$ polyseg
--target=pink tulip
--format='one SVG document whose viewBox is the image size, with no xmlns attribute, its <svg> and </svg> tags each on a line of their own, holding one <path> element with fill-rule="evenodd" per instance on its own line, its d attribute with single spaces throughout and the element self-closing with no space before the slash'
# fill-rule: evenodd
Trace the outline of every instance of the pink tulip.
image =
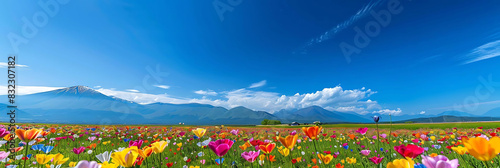
<svg viewBox="0 0 500 168">
<path fill-rule="evenodd" d="M 9 156 L 10 152 L 8 152 L 0 151 L 0 160 L 3 160 Z"/>
<path fill-rule="evenodd" d="M 367 127 L 363 128 L 359 128 L 357 131 L 356 129 L 356 132 L 361 134 L 362 135 L 367 134 L 365 133 L 369 130 L 368 129 Z"/>
<path fill-rule="evenodd" d="M 142 140 L 138 140 L 134 141 L 130 141 L 129 143 L 129 147 L 133 146 L 137 146 L 138 149 L 140 149 L 144 141 Z"/>
<path fill-rule="evenodd" d="M 0 128 L 0 138 L 2 138 L 6 136 L 6 135 L 10 133 L 9 131 L 3 128 Z"/>
<path fill-rule="evenodd" d="M 208 145 L 208 146 L 217 156 L 221 157 L 225 155 L 229 150 L 232 146 L 234 142 L 232 140 L 226 139 L 218 139 L 220 140 L 210 142 Z"/>
<path fill-rule="evenodd" d="M 256 151 L 258 152 L 253 151 L 247 152 L 243 152 L 241 155 L 243 158 L 249 162 L 253 163 L 260 154 L 260 150 Z"/>
<path fill-rule="evenodd" d="M 369 155 L 371 151 L 369 150 L 361 150 L 361 154 L 367 156 Z"/>
<path fill-rule="evenodd" d="M 387 134 L 380 134 L 380 138 L 381 137 L 385 139 L 387 136 Z"/>
</svg>

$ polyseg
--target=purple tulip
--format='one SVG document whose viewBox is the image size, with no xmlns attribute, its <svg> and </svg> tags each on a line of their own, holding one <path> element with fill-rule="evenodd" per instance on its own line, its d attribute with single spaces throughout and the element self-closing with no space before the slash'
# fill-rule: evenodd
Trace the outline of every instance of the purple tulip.
<svg viewBox="0 0 500 168">
<path fill-rule="evenodd" d="M 440 155 L 439 155 L 435 157 L 426 156 L 422 156 L 422 164 L 423 164 L 428 168 L 456 168 L 459 166 L 458 159 L 449 160 L 446 156 Z"/>
<path fill-rule="evenodd" d="M 377 123 L 379 122 L 380 118 L 380 116 L 373 116 L 373 121 Z"/>
<path fill-rule="evenodd" d="M 80 160 L 74 168 L 98 168 L 101 166 L 95 161 L 91 161 L 91 162 L 84 160 L 81 161 Z"/>
</svg>

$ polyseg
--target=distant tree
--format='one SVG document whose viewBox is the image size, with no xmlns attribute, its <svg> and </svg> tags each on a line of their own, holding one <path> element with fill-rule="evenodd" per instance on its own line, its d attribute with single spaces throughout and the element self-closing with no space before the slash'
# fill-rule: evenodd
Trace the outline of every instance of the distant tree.
<svg viewBox="0 0 500 168">
<path fill-rule="evenodd" d="M 268 119 L 264 119 L 261 123 L 261 125 L 268 125 L 269 120 Z"/>
</svg>

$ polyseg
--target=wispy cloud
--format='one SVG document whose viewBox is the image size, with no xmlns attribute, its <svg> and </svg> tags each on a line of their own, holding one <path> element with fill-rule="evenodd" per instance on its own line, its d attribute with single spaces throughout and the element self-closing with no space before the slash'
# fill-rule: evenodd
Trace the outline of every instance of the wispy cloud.
<svg viewBox="0 0 500 168">
<path fill-rule="evenodd" d="M 334 27 L 317 37 L 315 37 L 310 40 L 303 46 L 299 49 L 299 52 L 302 53 L 306 52 L 307 49 L 317 44 L 327 40 L 331 39 L 340 32 L 350 26 L 361 18 L 367 16 L 372 9 L 382 2 L 382 0 L 373 0 L 368 3 L 368 4 L 364 6 L 348 19 L 338 24 Z"/>
<path fill-rule="evenodd" d="M 0 62 L 0 68 L 7 68 L 9 66 L 7 62 Z M 14 65 L 17 67 L 26 68 L 30 66 L 19 64 Z"/>
<path fill-rule="evenodd" d="M 58 87 L 40 86 L 16 86 L 16 94 L 20 95 L 24 95 L 38 93 L 43 92 L 50 91 L 63 88 L 65 87 Z M 4 86 L 0 86 L 0 95 L 7 95 L 7 91 L 8 89 L 6 85 L 2 85 Z"/>
<path fill-rule="evenodd" d="M 251 84 L 248 88 L 254 88 L 261 87 L 265 85 L 266 85 L 267 81 L 266 80 L 262 80 L 262 81 L 255 83 Z"/>
<path fill-rule="evenodd" d="M 156 87 L 164 89 L 168 89 L 171 87 L 167 85 L 153 85 Z"/>
<path fill-rule="evenodd" d="M 463 64 L 467 64 L 475 62 L 500 56 L 500 40 L 496 40 L 498 41 L 493 41 L 480 46 L 470 51 L 465 57 L 466 61 L 463 62 Z"/>
<path fill-rule="evenodd" d="M 218 93 L 212 90 L 197 90 L 199 91 L 194 91 L 194 93 L 202 95 L 216 96 Z"/>
<path fill-rule="evenodd" d="M 397 115 L 401 113 L 403 111 L 399 108 L 396 109 L 398 110 L 384 109 L 377 111 L 373 112 L 375 113 L 386 114 Z"/>
<path fill-rule="evenodd" d="M 141 91 L 134 89 L 126 89 L 126 91 L 130 92 L 139 93 Z"/>
</svg>

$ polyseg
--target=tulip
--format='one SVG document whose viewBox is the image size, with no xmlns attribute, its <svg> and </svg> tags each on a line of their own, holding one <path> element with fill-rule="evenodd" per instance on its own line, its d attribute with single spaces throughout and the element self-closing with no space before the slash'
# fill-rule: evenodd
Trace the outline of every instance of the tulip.
<svg viewBox="0 0 500 168">
<path fill-rule="evenodd" d="M 303 127 L 302 130 L 310 139 L 315 140 L 320 133 L 322 129 L 322 127 L 317 126 L 313 126 L 311 127 Z"/>
<path fill-rule="evenodd" d="M 37 154 L 36 156 L 36 160 L 38 163 L 44 165 L 42 164 L 46 164 L 53 159 L 55 155 L 38 154 Z"/>
<path fill-rule="evenodd" d="M 164 150 L 167 145 L 168 147 L 168 142 L 164 141 L 158 141 L 160 142 L 156 142 L 152 144 L 151 143 L 154 153 L 162 153 Z"/>
<path fill-rule="evenodd" d="M 412 159 L 408 158 L 406 159 L 397 159 L 391 162 L 390 162 L 387 164 L 387 168 L 414 168 L 414 166 L 415 162 Z"/>
<path fill-rule="evenodd" d="M 53 163 L 55 163 L 55 165 L 61 165 L 68 161 L 69 159 L 69 157 L 65 158 L 64 157 L 62 154 L 56 154 L 53 158 Z"/>
<path fill-rule="evenodd" d="M 85 148 L 86 147 L 80 147 L 78 148 L 73 148 L 73 150 L 72 151 L 76 154 L 78 155 L 84 152 Z"/>
<path fill-rule="evenodd" d="M 467 152 L 467 148 L 460 146 L 456 147 L 452 147 L 450 148 L 458 154 L 463 155 Z"/>
<path fill-rule="evenodd" d="M 266 154 L 267 154 L 271 153 L 274 148 L 275 148 L 276 144 L 274 143 L 270 143 L 266 145 L 259 145 L 259 149 Z"/>
<path fill-rule="evenodd" d="M 0 160 L 3 160 L 9 156 L 10 152 L 8 152 L 0 151 Z"/>
<path fill-rule="evenodd" d="M 290 150 L 287 148 L 283 148 L 281 149 L 282 148 L 278 149 L 279 153 L 280 153 L 284 156 L 286 157 L 287 156 L 290 154 Z"/>
<path fill-rule="evenodd" d="M 372 158 L 367 158 L 375 164 L 377 164 L 381 163 L 384 158 L 385 157 L 378 158 L 380 157 L 370 157 Z"/>
<path fill-rule="evenodd" d="M 130 141 L 129 143 L 129 147 L 133 146 L 137 146 L 137 148 L 141 148 L 142 145 L 144 141 L 142 140 L 137 140 L 135 141 Z"/>
<path fill-rule="evenodd" d="M 5 136 L 10 134 L 10 133 L 7 129 L 3 128 L 0 128 L 0 138 L 6 137 Z"/>
<path fill-rule="evenodd" d="M 366 133 L 368 130 L 368 128 L 364 127 L 366 128 L 360 128 L 357 130 L 356 131 L 356 132 L 361 134 L 362 135 L 366 134 Z"/>
<path fill-rule="evenodd" d="M 247 152 L 243 152 L 241 155 L 244 159 L 251 163 L 253 163 L 257 158 L 260 154 L 260 150 L 258 151 L 253 151 Z"/>
<path fill-rule="evenodd" d="M 102 153 L 97 155 L 96 156 L 99 161 L 103 163 L 105 162 L 109 162 L 110 160 L 110 159 L 112 152 L 111 152 L 106 151 Z"/>
<path fill-rule="evenodd" d="M 278 139 L 282 144 L 284 146 L 289 149 L 292 149 L 297 141 L 298 137 L 298 135 L 296 134 L 294 135 L 288 135 L 286 138 L 278 137 Z"/>
<path fill-rule="evenodd" d="M 317 155 L 320 160 L 325 164 L 328 164 L 332 161 L 333 157 L 331 154 L 325 155 L 321 154 L 319 154 Z"/>
<path fill-rule="evenodd" d="M 424 148 L 422 148 L 416 145 L 408 144 L 406 147 L 405 145 L 395 146 L 394 148 L 398 153 L 404 157 L 416 158 L 416 157 L 424 152 Z"/>
<path fill-rule="evenodd" d="M 372 117 L 374 122 L 378 123 L 380 119 L 380 116 L 374 116 Z"/>
<path fill-rule="evenodd" d="M 206 129 L 202 128 L 195 128 L 197 129 L 193 129 L 192 132 L 197 136 L 201 138 L 206 133 Z"/>
<path fill-rule="evenodd" d="M 137 146 L 133 146 L 129 148 L 127 148 L 119 152 L 115 152 L 111 154 L 111 159 L 112 157 L 113 161 L 121 166 L 126 167 L 133 167 L 136 160 L 139 154 L 138 151 Z"/>
<path fill-rule="evenodd" d="M 93 161 L 90 162 L 85 160 L 81 160 L 83 161 L 79 161 L 74 168 L 100 168 L 100 166 L 97 162 Z"/>
<path fill-rule="evenodd" d="M 426 156 L 422 156 L 422 164 L 423 164 L 428 168 L 456 168 L 459 166 L 458 161 L 458 159 L 449 160 L 446 156 L 440 155 L 434 157 Z"/>
<path fill-rule="evenodd" d="M 144 158 L 147 158 L 148 157 L 153 153 L 153 149 L 150 147 L 146 146 L 141 150 L 139 150 L 139 155 Z"/>
<path fill-rule="evenodd" d="M 369 150 L 361 150 L 361 154 L 365 156 L 368 156 L 369 155 L 371 151 Z"/>
<path fill-rule="evenodd" d="M 477 159 L 483 161 L 489 161 L 496 157 L 500 152 L 500 138 L 498 137 L 494 137 L 489 140 L 486 139 L 482 137 L 476 137 L 474 138 L 470 138 L 462 139 L 463 143 L 469 154 L 473 156 Z"/>
<path fill-rule="evenodd" d="M 210 142 L 208 145 L 208 146 L 217 156 L 221 157 L 225 155 L 229 150 L 232 146 L 234 142 L 228 139 L 218 139 L 220 140 Z"/>
<path fill-rule="evenodd" d="M 356 162 L 356 158 L 353 157 L 349 158 L 351 157 L 347 157 L 346 160 L 349 164 L 355 164 Z"/>
<path fill-rule="evenodd" d="M 18 138 L 22 141 L 27 143 L 33 140 L 39 136 L 42 132 L 42 130 L 40 129 L 32 129 L 27 131 L 25 130 L 19 129 L 15 131 L 15 132 Z"/>
</svg>

